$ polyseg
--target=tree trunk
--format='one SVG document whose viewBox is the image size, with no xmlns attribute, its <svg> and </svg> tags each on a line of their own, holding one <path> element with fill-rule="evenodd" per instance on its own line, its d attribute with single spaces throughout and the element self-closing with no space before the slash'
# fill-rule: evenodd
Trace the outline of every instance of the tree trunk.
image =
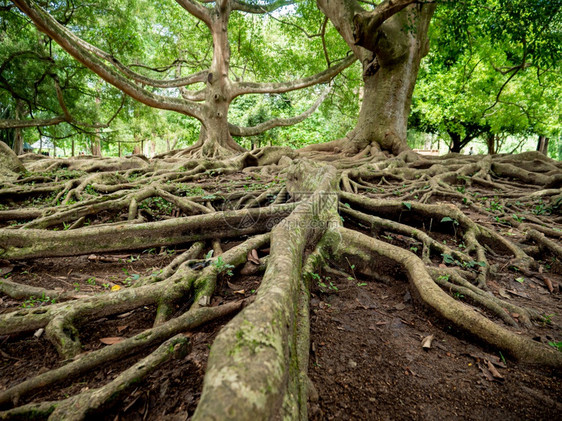
<svg viewBox="0 0 562 421">
<path fill-rule="evenodd" d="M 538 151 L 546 156 L 548 155 L 548 150 L 549 138 L 541 135 L 538 139 L 537 147 L 537 151 Z"/>
<path fill-rule="evenodd" d="M 497 153 L 497 136 L 491 133 L 489 133 L 486 138 L 487 146 L 489 155 L 493 155 Z"/>
<path fill-rule="evenodd" d="M 384 150 L 397 154 L 409 149 L 406 138 L 408 117 L 410 110 L 412 96 L 421 60 L 427 53 L 429 48 L 428 31 L 430 21 L 436 6 L 431 4 L 409 6 L 384 22 L 374 33 L 369 31 L 369 19 L 358 5 L 353 2 L 318 0 L 318 5 L 338 30 L 363 64 L 364 95 L 358 120 L 355 128 L 347 135 L 343 150 L 348 154 L 354 154 L 370 147 L 372 152 Z"/>
<path fill-rule="evenodd" d="M 218 157 L 236 152 L 241 152 L 245 149 L 238 145 L 231 136 L 227 118 L 230 104 L 232 100 L 231 85 L 228 75 L 230 62 L 230 48 L 228 40 L 228 22 L 230 13 L 229 2 L 218 2 L 212 17 L 211 31 L 213 38 L 213 59 L 207 79 L 207 85 L 205 101 L 206 109 L 202 121 L 202 126 L 197 146 L 201 146 L 201 152 L 203 156 Z"/>
<path fill-rule="evenodd" d="M 94 156 L 102 156 L 101 147 L 101 143 L 98 130 L 96 133 L 92 138 L 91 141 L 91 154 Z"/>
<path fill-rule="evenodd" d="M 23 149 L 24 143 L 23 136 L 21 128 L 16 128 L 14 131 L 13 149 L 16 155 L 20 155 L 24 153 Z M 16 103 L 15 116 L 16 120 L 22 120 L 24 113 L 24 102 L 18 99 Z"/>
<path fill-rule="evenodd" d="M 451 139 L 451 143 L 449 149 L 450 152 L 455 153 L 460 153 L 461 150 L 463 146 L 461 137 L 458 133 L 452 132 L 448 132 L 449 136 Z"/>
</svg>

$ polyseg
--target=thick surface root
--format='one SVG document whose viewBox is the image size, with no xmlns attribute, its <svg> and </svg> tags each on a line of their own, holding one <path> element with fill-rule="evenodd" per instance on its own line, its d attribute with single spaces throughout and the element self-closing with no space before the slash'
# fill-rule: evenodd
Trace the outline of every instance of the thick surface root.
<svg viewBox="0 0 562 421">
<path fill-rule="evenodd" d="M 407 151 L 394 158 L 370 147 L 348 157 L 342 141 L 297 152 L 274 147 L 235 154 L 218 149 L 204 151 L 201 146 L 155 158 L 50 160 L 23 158 L 29 174 L 9 177 L 0 190 L 0 254 L 1 292 L 0 336 L 10 344 L 30 334 L 57 350 L 60 361 L 45 371 L 16 382 L 10 378 L 0 392 L 0 419 L 30 418 L 81 419 L 109 409 L 118 395 L 171 359 L 180 357 L 191 348 L 189 335 L 205 326 L 224 323 L 224 317 L 238 313 L 222 327 L 211 348 L 199 402 L 192 419 L 307 419 L 307 397 L 315 391 L 308 378 L 309 328 L 309 301 L 311 286 L 335 294 L 338 288 L 319 277 L 321 272 L 362 282 L 407 283 L 412 297 L 431 313 L 472 337 L 523 362 L 561 368 L 562 353 L 552 346 L 531 339 L 546 330 L 550 343 L 560 343 L 555 326 L 560 317 L 553 310 L 562 279 L 561 165 L 533 152 L 517 156 L 469 157 L 450 155 L 433 159 L 415 156 Z M 150 308 L 149 327 L 120 338 L 104 338 L 112 344 L 99 349 L 89 349 L 88 325 Z M 129 361 L 110 382 L 63 399 L 50 397 L 44 390 L 123 360 Z M 49 264 L 71 257 L 84 263 L 84 273 L 70 281 L 72 270 L 38 280 L 28 273 L 33 264 Z M 183 250 L 157 267 L 133 275 L 132 265 L 150 255 L 164 258 L 173 246 Z M 115 274 L 98 281 L 88 271 L 109 264 L 127 277 L 119 283 Z M 241 287 L 243 278 L 259 278 L 255 287 Z M 539 291 L 544 299 L 537 304 L 529 298 Z M 35 403 L 29 398 L 43 392 Z"/>
</svg>

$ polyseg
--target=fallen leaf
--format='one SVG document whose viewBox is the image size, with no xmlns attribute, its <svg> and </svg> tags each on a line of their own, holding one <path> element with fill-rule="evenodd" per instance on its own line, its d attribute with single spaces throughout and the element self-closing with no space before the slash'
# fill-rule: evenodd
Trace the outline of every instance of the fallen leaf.
<svg viewBox="0 0 562 421">
<path fill-rule="evenodd" d="M 508 289 L 505 291 L 509 292 L 509 293 L 520 297 L 529 299 L 529 297 L 526 293 L 522 292 L 514 291 L 516 290 L 510 290 Z"/>
<path fill-rule="evenodd" d="M 399 311 L 404 310 L 406 307 L 406 305 L 402 303 L 399 303 L 394 306 L 395 309 Z"/>
<path fill-rule="evenodd" d="M 235 290 L 240 290 L 243 288 L 240 286 L 227 281 L 227 284 L 230 289 Z"/>
<path fill-rule="evenodd" d="M 12 272 L 14 268 L 14 266 L 5 266 L 0 268 L 0 276 L 3 276 Z"/>
<path fill-rule="evenodd" d="M 423 349 L 427 350 L 431 348 L 432 342 L 434 338 L 434 335 L 429 335 L 422 340 L 421 344 Z"/>
<path fill-rule="evenodd" d="M 259 265 L 261 264 L 257 251 L 254 249 L 249 252 L 248 251 L 247 260 L 257 265 Z"/>
<path fill-rule="evenodd" d="M 122 337 L 107 337 L 105 338 L 101 338 L 100 341 L 101 342 L 104 344 L 108 345 L 112 345 L 120 342 L 124 340 L 124 338 Z"/>
<path fill-rule="evenodd" d="M 236 294 L 244 295 L 245 294 L 245 290 L 243 289 L 239 290 L 233 292 Z"/>
<path fill-rule="evenodd" d="M 122 288 L 118 285 L 114 285 L 111 287 L 111 291 L 117 291 L 121 289 Z"/>
<path fill-rule="evenodd" d="M 117 329 L 119 333 L 128 328 L 128 326 L 126 325 L 124 326 L 118 326 Z"/>
<path fill-rule="evenodd" d="M 487 366 L 488 369 L 494 378 L 495 379 L 500 380 L 504 380 L 504 378 L 489 360 L 486 360 Z"/>
<path fill-rule="evenodd" d="M 550 279 L 545 277 L 543 277 L 543 280 L 547 287 L 550 293 L 552 293 L 554 290 L 553 285 Z"/>
<path fill-rule="evenodd" d="M 479 369 L 480 369 L 482 373 L 488 381 L 494 381 L 495 379 L 491 372 L 485 367 L 478 363 L 477 365 Z"/>
</svg>

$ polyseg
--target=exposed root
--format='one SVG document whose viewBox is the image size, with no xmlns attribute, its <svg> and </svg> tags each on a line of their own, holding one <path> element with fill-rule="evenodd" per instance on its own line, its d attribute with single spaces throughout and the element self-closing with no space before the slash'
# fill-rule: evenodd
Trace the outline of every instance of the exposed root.
<svg viewBox="0 0 562 421">
<path fill-rule="evenodd" d="M 560 368 L 562 354 L 524 335 L 547 323 L 539 311 L 507 297 L 497 286 L 522 274 L 529 278 L 553 277 L 562 258 L 560 210 L 562 165 L 532 153 L 520 156 L 465 157 L 454 154 L 435 158 L 420 157 L 407 150 L 393 158 L 375 146 L 350 150 L 342 140 L 298 152 L 316 161 L 300 159 L 286 148 L 268 148 L 242 153 L 212 143 L 207 150 L 202 144 L 150 160 L 140 156 L 124 160 L 24 160 L 35 175 L 7 180 L 0 197 L 6 208 L 0 209 L 0 257 L 14 262 L 14 266 L 35 258 L 140 250 L 169 246 L 191 247 L 151 275 L 138 275 L 128 287 L 98 295 L 25 285 L 21 269 L 14 270 L 13 279 L 0 281 L 0 292 L 17 300 L 46 296 L 58 302 L 0 314 L 0 335 L 14 336 L 42 328 L 66 363 L 0 392 L 0 405 L 10 409 L 0 414 L 0 419 L 39 417 L 54 419 L 81 419 L 111 405 L 116 395 L 158 365 L 178 353 L 187 339 L 173 336 L 246 307 L 221 330 L 212 347 L 200 402 L 193 418 L 307 418 L 309 327 L 309 287 L 313 275 L 334 261 L 364 277 L 392 283 L 407 278 L 414 296 L 430 310 L 477 338 L 524 361 Z M 125 313 L 148 305 L 157 310 L 151 329 L 90 353 L 82 353 L 81 336 L 85 325 L 98 318 Z M 86 391 L 59 402 L 25 403 L 40 390 L 159 344 L 158 349 L 100 389 Z M 253 302 L 249 299 L 217 305 L 216 290 L 231 277 L 251 275 L 266 270 Z M 339 269 L 329 269 L 339 277 L 350 277 Z"/>
</svg>

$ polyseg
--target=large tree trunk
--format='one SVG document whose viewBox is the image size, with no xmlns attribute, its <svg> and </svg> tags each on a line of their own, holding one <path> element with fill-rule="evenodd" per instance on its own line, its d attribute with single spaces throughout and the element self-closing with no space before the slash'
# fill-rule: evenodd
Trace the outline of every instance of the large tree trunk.
<svg viewBox="0 0 562 421">
<path fill-rule="evenodd" d="M 374 32 L 369 29 L 373 27 L 371 16 L 353 2 L 318 0 L 318 5 L 338 30 L 363 64 L 364 96 L 357 125 L 347 136 L 344 151 L 351 155 L 370 147 L 372 152 L 382 149 L 396 154 L 409 149 L 406 141 L 407 121 L 410 110 L 412 96 L 421 60 L 428 52 L 429 44 L 427 35 L 430 21 L 435 9 L 435 4 L 411 5 L 387 20 Z"/>
<path fill-rule="evenodd" d="M 211 17 L 211 30 L 213 38 L 213 59 L 207 79 L 207 86 L 205 98 L 205 110 L 202 120 L 202 126 L 199 139 L 195 146 L 201 147 L 201 155 L 209 157 L 219 157 L 246 150 L 238 145 L 231 136 L 228 121 L 228 111 L 232 98 L 230 82 L 228 75 L 231 55 L 228 37 L 228 23 L 231 10 L 229 3 L 224 1 L 218 3 L 217 7 Z"/>
</svg>

